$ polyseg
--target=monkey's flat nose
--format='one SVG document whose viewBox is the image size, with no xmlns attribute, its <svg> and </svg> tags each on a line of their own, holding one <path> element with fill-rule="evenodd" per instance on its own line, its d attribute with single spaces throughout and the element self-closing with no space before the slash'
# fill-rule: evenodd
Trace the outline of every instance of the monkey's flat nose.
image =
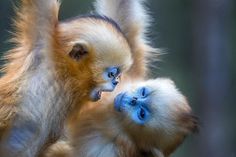
<svg viewBox="0 0 236 157">
<path fill-rule="evenodd" d="M 112 81 L 114 86 L 115 86 L 119 83 L 120 77 L 121 76 L 118 76 Z"/>
<path fill-rule="evenodd" d="M 138 98 L 137 97 L 133 97 L 130 104 L 133 106 L 135 106 L 137 102 Z"/>
</svg>

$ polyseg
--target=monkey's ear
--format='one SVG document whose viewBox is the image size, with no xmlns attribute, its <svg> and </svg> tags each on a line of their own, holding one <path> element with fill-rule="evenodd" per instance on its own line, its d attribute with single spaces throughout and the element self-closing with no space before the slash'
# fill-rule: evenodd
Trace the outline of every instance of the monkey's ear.
<svg viewBox="0 0 236 157">
<path fill-rule="evenodd" d="M 199 131 L 199 121 L 198 117 L 197 117 L 190 113 L 185 113 L 187 114 L 183 114 L 181 117 L 181 122 L 183 126 L 184 124 L 184 128 L 187 129 L 188 132 L 191 133 L 198 133 Z"/>
<path fill-rule="evenodd" d="M 76 60 L 80 60 L 82 57 L 86 56 L 89 52 L 89 47 L 87 42 L 83 41 L 79 41 L 79 42 L 74 43 L 72 50 L 69 52 L 69 56 L 74 59 Z"/>
</svg>

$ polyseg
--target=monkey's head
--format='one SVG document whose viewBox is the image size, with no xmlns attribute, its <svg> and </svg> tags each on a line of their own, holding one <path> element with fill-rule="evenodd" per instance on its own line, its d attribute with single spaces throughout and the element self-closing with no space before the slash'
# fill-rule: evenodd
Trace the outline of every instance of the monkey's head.
<svg viewBox="0 0 236 157">
<path fill-rule="evenodd" d="M 117 84 L 118 84 L 121 73 L 129 68 L 132 63 L 132 59 L 131 55 L 130 48 L 126 39 L 118 25 L 112 20 L 108 18 L 103 16 L 93 15 L 88 15 L 71 19 L 59 24 L 59 36 L 62 48 L 67 56 L 67 60 L 73 68 L 72 74 L 75 79 L 84 80 L 79 84 L 83 83 L 85 87 L 83 88 L 88 90 L 87 94 L 90 100 L 95 101 L 101 98 L 101 92 L 108 91 L 108 92 L 113 91 Z"/>
<path fill-rule="evenodd" d="M 141 150 L 148 151 L 153 148 L 158 149 L 166 156 L 173 152 L 182 142 L 185 136 L 197 130 L 197 121 L 195 117 L 191 113 L 191 109 L 187 102 L 185 98 L 178 90 L 175 86 L 174 81 L 167 79 L 162 79 L 158 78 L 158 79 L 141 82 L 134 83 L 129 87 L 127 87 L 127 91 L 121 93 L 116 97 L 114 102 L 115 106 L 115 110 L 120 112 L 117 114 L 122 114 L 124 119 L 122 121 L 124 127 L 128 133 L 133 139 Z"/>
</svg>

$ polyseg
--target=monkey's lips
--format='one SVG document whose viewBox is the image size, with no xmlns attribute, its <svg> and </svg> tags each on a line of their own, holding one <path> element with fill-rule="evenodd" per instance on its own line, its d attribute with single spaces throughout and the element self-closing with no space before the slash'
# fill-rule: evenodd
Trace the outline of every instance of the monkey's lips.
<svg viewBox="0 0 236 157">
<path fill-rule="evenodd" d="M 92 91 L 90 95 L 91 101 L 98 101 L 101 97 L 102 92 L 103 91 L 96 89 Z"/>
<path fill-rule="evenodd" d="M 122 107 L 123 102 L 122 104 L 123 101 L 123 97 L 125 96 L 125 93 L 122 93 L 118 94 L 115 98 L 114 103 L 114 107 L 116 111 L 120 112 L 123 110 L 121 109 Z"/>
<path fill-rule="evenodd" d="M 92 90 L 91 94 L 90 92 L 90 97 L 91 101 L 98 101 L 101 97 L 102 92 L 111 92 L 115 89 L 116 85 L 112 84 L 114 83 L 108 82 L 106 83 L 105 83 L 100 86 L 99 86 Z"/>
</svg>

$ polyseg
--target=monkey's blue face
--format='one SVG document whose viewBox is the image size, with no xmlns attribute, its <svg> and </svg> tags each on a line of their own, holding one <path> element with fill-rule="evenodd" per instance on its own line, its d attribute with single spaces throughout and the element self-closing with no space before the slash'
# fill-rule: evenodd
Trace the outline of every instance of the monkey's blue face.
<svg viewBox="0 0 236 157">
<path fill-rule="evenodd" d="M 128 115 L 136 124 L 143 125 L 150 119 L 151 115 L 151 109 L 149 105 L 151 101 L 151 95 L 152 91 L 150 87 L 142 87 L 140 88 L 139 88 L 130 93 L 131 92 L 127 92 L 121 93 L 118 95 L 116 97 L 114 101 L 114 106 L 117 111 L 128 114 Z"/>
<path fill-rule="evenodd" d="M 110 67 L 106 68 L 104 72 L 103 73 L 103 78 L 106 82 L 101 85 L 100 86 L 96 88 L 92 91 L 90 96 L 93 101 L 96 101 L 100 99 L 101 97 L 101 93 L 104 92 L 112 92 L 115 88 L 119 82 L 120 74 L 121 74 L 120 69 L 121 68 L 117 67 L 113 66 L 114 67 Z"/>
</svg>

